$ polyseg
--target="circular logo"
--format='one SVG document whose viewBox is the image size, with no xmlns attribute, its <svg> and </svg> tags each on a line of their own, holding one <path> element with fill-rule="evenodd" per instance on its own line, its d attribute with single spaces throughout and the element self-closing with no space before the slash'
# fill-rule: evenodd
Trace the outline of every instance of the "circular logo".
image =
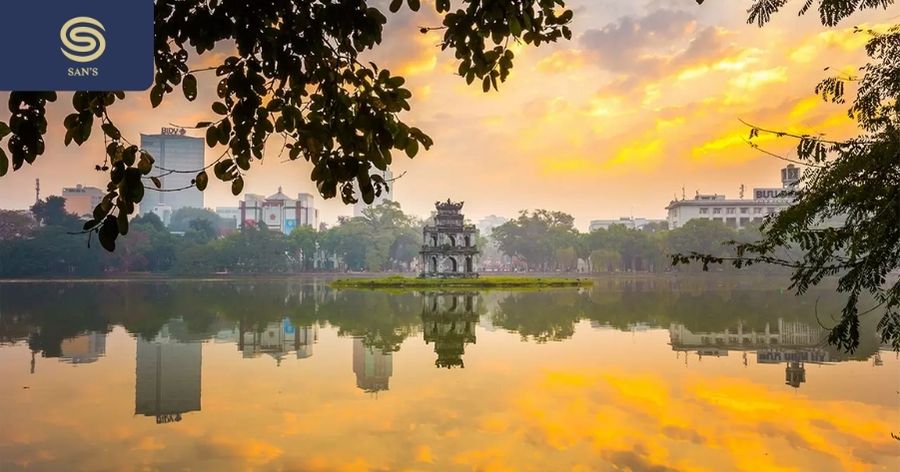
<svg viewBox="0 0 900 472">
<path fill-rule="evenodd" d="M 106 47 L 106 43 L 103 33 L 106 28 L 97 20 L 90 17 L 76 17 L 67 21 L 60 29 L 61 51 L 70 60 L 83 63 L 94 61 L 104 53 Z"/>
</svg>

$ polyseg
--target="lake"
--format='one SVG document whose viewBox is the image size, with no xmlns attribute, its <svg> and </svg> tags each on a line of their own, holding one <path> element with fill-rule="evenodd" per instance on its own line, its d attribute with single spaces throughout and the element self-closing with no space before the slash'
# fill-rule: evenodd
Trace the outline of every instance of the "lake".
<svg viewBox="0 0 900 472">
<path fill-rule="evenodd" d="M 799 297 L 749 281 L 649 279 L 599 279 L 594 288 L 533 291 L 384 292 L 330 289 L 324 279 L 83 283 L 0 283 L 0 470 L 193 469 L 216 470 L 773 470 L 895 470 L 900 463 L 900 419 L 900 360 L 874 333 L 872 316 L 863 321 L 860 348 L 850 355 L 825 345 L 817 317 L 827 323 L 843 301 L 830 290 Z"/>
</svg>

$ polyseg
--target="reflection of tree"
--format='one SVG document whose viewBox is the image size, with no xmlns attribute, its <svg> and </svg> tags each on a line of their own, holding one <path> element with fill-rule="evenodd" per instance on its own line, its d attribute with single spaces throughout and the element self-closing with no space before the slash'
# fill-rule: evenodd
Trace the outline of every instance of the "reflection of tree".
<svg viewBox="0 0 900 472">
<path fill-rule="evenodd" d="M 537 342 L 558 341 L 567 339 L 574 334 L 574 326 L 581 318 L 581 306 L 584 300 L 584 296 L 576 290 L 555 290 L 546 292 L 527 292 L 513 293 L 499 302 L 498 307 L 492 315 L 492 324 L 514 332 L 518 332 L 523 340 L 532 339 Z"/>
<path fill-rule="evenodd" d="M 319 312 L 320 320 L 325 320 L 338 328 L 339 335 L 360 338 L 365 346 L 378 348 L 384 352 L 397 352 L 406 338 L 418 331 L 420 324 L 418 315 L 420 311 L 419 297 L 414 293 L 409 292 L 391 293 L 372 291 L 340 291 L 331 302 L 320 306 Z"/>
<path fill-rule="evenodd" d="M 449 368 L 456 367 L 464 367 L 463 356 L 466 344 L 472 344 L 476 343 L 475 326 L 479 318 L 476 308 L 477 294 L 473 293 L 429 293 L 424 296 L 422 314 L 424 340 L 426 344 L 434 343 L 434 350 L 437 355 L 436 366 Z"/>
</svg>

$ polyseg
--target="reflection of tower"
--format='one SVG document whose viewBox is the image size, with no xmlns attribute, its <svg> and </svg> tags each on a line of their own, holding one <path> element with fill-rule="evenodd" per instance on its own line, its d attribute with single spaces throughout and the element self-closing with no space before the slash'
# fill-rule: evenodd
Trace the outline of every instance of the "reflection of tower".
<svg viewBox="0 0 900 472">
<path fill-rule="evenodd" d="M 70 338 L 64 339 L 61 343 L 60 351 L 61 353 L 60 357 L 62 361 L 74 364 L 82 364 L 95 362 L 105 354 L 105 350 L 106 334 L 98 332 L 89 332 L 84 334 Z"/>
<path fill-rule="evenodd" d="M 785 371 L 785 384 L 797 388 L 799 387 L 801 383 L 805 383 L 805 367 L 802 361 L 792 361 L 787 364 Z"/>
<path fill-rule="evenodd" d="M 155 339 L 148 341 L 138 338 L 137 343 L 136 364 L 135 413 L 147 416 L 155 416 L 157 424 L 180 421 L 182 413 L 201 410 L 201 376 L 202 344 L 198 342 L 181 342 L 168 336 L 168 325 L 165 325 Z"/>
<path fill-rule="evenodd" d="M 475 294 L 429 294 L 425 296 L 422 316 L 423 320 L 424 339 L 426 343 L 435 343 L 434 350 L 437 355 L 435 363 L 436 367 L 465 367 L 462 357 L 465 351 L 465 344 L 476 343 L 475 326 L 479 319 L 474 307 L 475 303 Z"/>
<path fill-rule="evenodd" d="M 389 379 L 392 375 L 392 353 L 371 347 L 365 345 L 363 338 L 353 338 L 353 371 L 356 375 L 357 383 L 357 387 L 367 392 L 376 392 L 389 389 Z"/>
<path fill-rule="evenodd" d="M 243 357 L 248 358 L 257 357 L 261 354 L 267 354 L 276 359 L 276 363 L 280 365 L 286 354 L 295 351 L 298 359 L 311 357 L 313 353 L 313 346 L 317 337 L 317 329 L 316 325 L 295 327 L 288 317 L 281 321 L 267 323 L 262 330 L 248 330 L 243 321 L 238 326 L 238 349 L 243 352 Z"/>
</svg>

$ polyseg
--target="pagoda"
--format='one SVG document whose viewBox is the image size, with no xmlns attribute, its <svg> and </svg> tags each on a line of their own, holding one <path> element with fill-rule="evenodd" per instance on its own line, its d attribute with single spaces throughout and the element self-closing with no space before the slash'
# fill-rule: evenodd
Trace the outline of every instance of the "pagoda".
<svg viewBox="0 0 900 472">
<path fill-rule="evenodd" d="M 465 225 L 464 217 L 460 212 L 465 202 L 454 203 L 449 200 L 445 202 L 436 202 L 436 213 L 433 219 L 433 225 L 426 225 L 423 229 L 423 244 L 421 252 L 423 271 L 421 277 L 448 278 L 465 278 L 478 277 L 476 266 L 476 256 L 480 253 L 476 244 L 477 231 L 474 225 Z"/>
</svg>

